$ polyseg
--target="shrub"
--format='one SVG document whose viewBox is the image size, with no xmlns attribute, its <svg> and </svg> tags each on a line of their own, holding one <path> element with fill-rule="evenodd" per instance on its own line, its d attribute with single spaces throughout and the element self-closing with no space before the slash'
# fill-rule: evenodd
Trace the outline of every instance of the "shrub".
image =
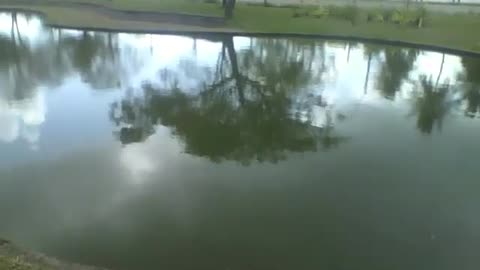
<svg viewBox="0 0 480 270">
<path fill-rule="evenodd" d="M 427 9 L 423 6 L 421 6 L 416 9 L 417 16 L 424 18 L 426 18 L 428 14 L 428 13 Z"/>
<path fill-rule="evenodd" d="M 391 9 L 377 10 L 369 12 L 367 18 L 367 22 L 384 22 L 410 26 L 421 27 L 425 24 L 425 20 L 427 16 L 427 11 L 424 7 L 420 7 L 415 10 L 401 9 Z"/>
<path fill-rule="evenodd" d="M 390 22 L 397 24 L 403 24 L 404 20 L 405 20 L 404 15 L 401 11 L 397 10 L 395 10 L 392 15 L 390 19 Z"/>
<path fill-rule="evenodd" d="M 314 17 L 319 18 L 328 17 L 330 13 L 328 8 L 322 7 L 320 7 L 313 11 L 311 15 Z"/>
<path fill-rule="evenodd" d="M 379 22 L 381 23 L 385 21 L 384 15 L 382 11 L 375 11 L 368 13 L 367 17 L 367 21 L 370 22 Z"/>
<path fill-rule="evenodd" d="M 358 21 L 360 12 L 359 13 L 359 8 L 355 5 L 340 6 L 330 5 L 332 6 L 328 6 L 328 9 L 331 17 L 348 20 L 349 21 L 353 23 L 355 23 Z"/>
<path fill-rule="evenodd" d="M 305 8 L 301 8 L 297 7 L 293 9 L 293 17 L 307 17 L 309 16 L 317 18 L 321 18 L 330 17 L 350 21 L 353 25 L 358 21 L 360 16 L 360 12 L 359 8 L 355 5 L 341 6 L 329 5 L 331 6 L 322 6 L 312 9 Z"/>
<path fill-rule="evenodd" d="M 310 15 L 310 11 L 309 9 L 296 7 L 296 8 L 293 9 L 293 17 L 297 18 L 298 17 L 306 17 Z"/>
<path fill-rule="evenodd" d="M 413 11 L 407 10 L 403 9 L 405 10 L 395 10 L 393 13 L 391 19 L 390 17 L 390 22 L 397 24 L 402 25 L 418 26 L 423 22 L 424 18 L 419 11 Z"/>
<path fill-rule="evenodd" d="M 396 10 L 390 9 L 384 9 L 382 12 L 384 21 L 389 22 L 391 22 L 391 20 L 395 11 Z"/>
</svg>

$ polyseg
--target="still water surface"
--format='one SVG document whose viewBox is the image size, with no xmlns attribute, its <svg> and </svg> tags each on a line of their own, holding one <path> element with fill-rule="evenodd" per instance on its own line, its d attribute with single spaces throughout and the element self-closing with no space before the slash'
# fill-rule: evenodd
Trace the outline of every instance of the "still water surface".
<svg viewBox="0 0 480 270">
<path fill-rule="evenodd" d="M 312 269 L 446 269 L 471 270 L 480 268 L 480 59 L 405 48 L 310 39 L 279 39 L 220 36 L 180 36 L 88 32 L 46 28 L 37 17 L 2 13 L 0 17 L 0 235 L 22 245 L 66 260 L 118 269 L 217 269 L 221 270 Z"/>
</svg>

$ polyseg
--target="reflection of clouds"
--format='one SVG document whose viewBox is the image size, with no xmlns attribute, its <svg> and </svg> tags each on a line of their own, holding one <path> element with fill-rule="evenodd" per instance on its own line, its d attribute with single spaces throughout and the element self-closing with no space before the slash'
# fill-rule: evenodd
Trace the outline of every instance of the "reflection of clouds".
<svg viewBox="0 0 480 270">
<path fill-rule="evenodd" d="M 132 183 L 140 184 L 147 179 L 154 173 L 159 176 L 166 171 L 173 163 L 180 158 L 181 154 L 182 148 L 178 141 L 173 138 L 170 134 L 170 129 L 161 126 L 156 128 L 156 133 L 143 142 L 128 145 L 123 148 L 120 153 L 120 162 L 128 172 Z"/>
<path fill-rule="evenodd" d="M 20 101 L 10 102 L 0 97 L 0 141 L 7 142 L 13 142 L 20 138 L 24 139 L 31 144 L 34 145 L 38 142 L 40 126 L 45 122 L 46 113 L 45 98 L 42 91 L 36 91 L 34 95 L 31 99 Z"/>
<path fill-rule="evenodd" d="M 325 50 L 328 64 L 322 78 L 321 84 L 312 88 L 313 92 L 308 95 L 321 96 L 327 107 L 314 106 L 312 123 L 317 126 L 324 126 L 328 125 L 327 121 L 331 121 L 329 114 L 344 113 L 353 115 L 359 105 L 380 108 L 395 107 L 399 112 L 406 113 L 410 111 L 412 100 L 418 94 L 417 83 L 420 76 L 427 76 L 439 81 L 440 83 L 447 82 L 451 84 L 457 82 L 457 74 L 462 71 L 461 58 L 453 55 L 445 55 L 443 67 L 441 69 L 443 54 L 434 52 L 424 52 L 418 55 L 412 69 L 393 100 L 386 99 L 376 87 L 375 83 L 381 70 L 382 61 L 386 60 L 383 55 L 372 58 L 369 77 L 367 81 L 368 58 L 365 54 L 365 46 L 359 46 L 352 48 L 348 51 L 347 47 L 326 43 Z"/>
<path fill-rule="evenodd" d="M 433 77 L 436 81 L 438 78 L 441 83 L 447 81 L 450 83 L 457 83 L 457 74 L 461 72 L 463 68 L 460 58 L 456 56 L 445 54 L 445 57 L 443 67 L 442 66 L 442 58 L 443 54 L 435 52 L 423 52 L 417 59 L 415 64 L 416 68 L 412 72 L 412 76 L 414 79 L 420 75 L 424 75 L 428 77 Z M 442 71 L 440 75 L 440 70 Z"/>
<path fill-rule="evenodd" d="M 147 34 L 130 34 L 122 33 L 110 36 L 106 33 L 95 32 L 95 36 L 103 36 L 104 43 L 112 37 L 119 50 L 112 58 L 97 55 L 93 60 L 90 72 L 93 76 L 99 87 L 108 86 L 115 88 L 139 89 L 141 84 L 146 81 L 155 84 L 166 84 L 167 80 L 178 82 L 178 87 L 191 94 L 196 94 L 203 90 L 204 82 L 211 81 L 218 58 L 222 49 L 222 44 L 220 40 L 195 39 L 190 37 L 182 36 Z M 343 42 L 327 42 L 319 41 L 315 47 L 316 51 L 312 66 L 315 71 L 323 72 L 318 80 L 300 91 L 294 99 L 300 103 L 309 102 L 309 99 L 321 100 L 324 105 L 313 104 L 308 112 L 295 108 L 295 112 L 303 116 L 308 114 L 315 126 L 327 126 L 326 121 L 332 121 L 330 115 L 345 114 L 353 115 L 357 106 L 389 107 L 394 106 L 401 111 L 408 111 L 416 86 L 406 79 L 403 83 L 394 100 L 385 99 L 375 84 L 385 57 L 381 52 L 371 61 L 370 76 L 366 81 L 368 58 L 365 54 L 366 46 L 357 45 L 349 47 Z M 33 144 L 39 140 L 39 126 L 44 122 L 45 114 L 43 95 L 37 93 L 28 101 L 12 104 L 0 101 L 0 123 L 3 127 L 0 133 L 0 141 L 9 142 L 22 138 Z M 460 57 L 446 55 L 441 76 L 439 76 L 443 54 L 423 51 L 418 57 L 408 77 L 416 81 L 420 75 L 425 75 L 441 81 L 457 82 L 457 74 L 462 68 Z M 68 30 L 52 31 L 43 27 L 38 17 L 26 17 L 19 14 L 17 18 L 19 31 L 22 37 L 32 48 L 42 45 L 56 44 L 55 38 L 82 37 L 85 32 Z M 132 146 L 127 152 L 132 152 L 125 159 L 137 172 L 148 171 L 151 166 L 147 160 L 129 158 L 141 150 Z M 234 37 L 235 49 L 239 55 L 255 45 L 257 39 L 245 37 Z M 9 36 L 12 29 L 12 15 L 7 13 L 0 13 L 0 34 Z M 22 67 L 28 77 L 35 78 L 37 70 L 25 68 L 32 62 L 24 62 Z M 32 81 L 32 86 L 45 85 L 44 78 Z M 6 88 L 13 89 L 14 83 L 21 80 L 5 81 Z M 55 63 L 49 59 L 37 62 Z M 69 64 L 65 64 L 65 70 L 72 68 Z M 165 75 L 167 70 L 170 71 L 170 79 Z M 115 78 L 112 84 L 110 78 Z"/>
<path fill-rule="evenodd" d="M 136 54 L 140 55 L 142 59 L 146 60 L 141 69 L 137 71 L 131 82 L 132 86 L 136 87 L 144 81 L 149 81 L 152 83 L 162 83 L 158 71 L 168 68 L 175 71 L 179 71 L 177 66 L 182 59 L 189 59 L 193 57 L 196 64 L 209 65 L 207 62 L 214 62 L 220 49 L 221 45 L 205 41 L 197 41 L 195 44 L 194 39 L 188 37 L 164 35 L 148 35 L 120 34 L 119 37 L 120 44 L 123 46 L 130 46 L 136 50 Z M 183 76 L 178 80 L 183 84 L 187 82 L 190 76 Z M 193 54 L 195 45 L 197 46 L 197 56 Z M 218 51 L 214 48 L 218 47 Z"/>
<path fill-rule="evenodd" d="M 202 79 L 206 79 L 213 69 L 222 50 L 222 43 L 219 41 L 213 41 L 202 39 L 196 39 L 184 36 L 161 35 L 153 34 L 123 34 L 119 34 L 119 39 L 121 46 L 134 48 L 138 56 L 139 54 L 144 61 L 142 66 L 131 79 L 131 87 L 137 87 L 145 81 L 163 86 L 166 78 L 162 78 L 162 71 L 167 69 L 175 73 L 177 82 L 179 87 L 193 93 L 198 92 L 201 87 Z M 235 38 L 235 46 L 237 51 L 247 46 L 250 42 L 250 38 Z"/>
<path fill-rule="evenodd" d="M 16 116 L 7 108 L 3 108 L 3 105 L 0 105 L 0 140 L 4 142 L 11 142 L 15 140 L 18 136 L 19 130 L 19 126 L 17 122 Z"/>
<path fill-rule="evenodd" d="M 17 15 L 18 31 L 20 32 L 22 40 L 27 41 L 32 45 L 35 46 L 44 42 L 49 42 L 49 37 L 45 33 L 41 19 L 37 16 L 27 16 L 20 14 Z M 11 13 L 0 13 L 0 35 L 10 36 L 12 29 L 12 17 Z M 17 31 L 15 26 L 14 30 Z"/>
<path fill-rule="evenodd" d="M 326 73 L 325 89 L 322 93 L 323 97 L 330 103 L 339 104 L 343 103 L 350 104 L 359 102 L 365 104 L 376 105 L 381 106 L 387 104 L 392 105 L 391 101 L 384 98 L 375 86 L 375 81 L 381 68 L 383 57 L 374 58 L 371 62 L 370 73 L 366 89 L 364 88 L 366 79 L 368 64 L 368 58 L 365 54 L 363 45 L 351 49 L 349 58 L 348 51 L 344 48 L 340 48 L 337 46 L 329 46 L 327 43 L 326 50 L 327 54 L 333 57 Z M 408 77 L 416 81 L 420 75 L 425 75 L 436 79 L 439 74 L 442 60 L 442 54 L 433 52 L 424 52 L 418 56 L 413 68 Z M 458 56 L 446 55 L 444 64 L 440 79 L 442 81 L 456 82 L 457 75 L 462 69 L 461 60 Z M 406 99 L 412 95 L 412 85 L 407 81 L 402 84 L 398 98 L 394 102 L 403 103 Z"/>
</svg>

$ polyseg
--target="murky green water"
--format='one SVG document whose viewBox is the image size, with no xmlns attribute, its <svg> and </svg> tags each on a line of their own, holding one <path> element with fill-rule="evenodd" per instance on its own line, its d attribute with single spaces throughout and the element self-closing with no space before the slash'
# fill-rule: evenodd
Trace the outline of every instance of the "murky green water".
<svg viewBox="0 0 480 270">
<path fill-rule="evenodd" d="M 27 247 L 67 260 L 119 269 L 217 269 L 221 270 L 314 269 L 420 269 L 480 269 L 480 118 L 480 59 L 402 48 L 365 44 L 303 39 L 276 39 L 220 36 L 190 37 L 159 35 L 99 33 L 44 28 L 38 18 L 0 14 L 0 235 Z"/>
</svg>

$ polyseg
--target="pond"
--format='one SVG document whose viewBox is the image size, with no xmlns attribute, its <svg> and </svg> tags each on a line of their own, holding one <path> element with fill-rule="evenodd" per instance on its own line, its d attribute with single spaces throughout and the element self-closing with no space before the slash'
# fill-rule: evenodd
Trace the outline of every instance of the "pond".
<svg viewBox="0 0 480 270">
<path fill-rule="evenodd" d="M 0 13 L 0 236 L 34 250 L 69 261 L 118 269 L 250 269 L 437 269 L 480 269 L 480 227 L 480 142 L 480 59 L 415 49 L 332 40 L 238 37 L 226 35 L 187 36 L 93 32 L 48 28 L 35 16 Z"/>
</svg>

